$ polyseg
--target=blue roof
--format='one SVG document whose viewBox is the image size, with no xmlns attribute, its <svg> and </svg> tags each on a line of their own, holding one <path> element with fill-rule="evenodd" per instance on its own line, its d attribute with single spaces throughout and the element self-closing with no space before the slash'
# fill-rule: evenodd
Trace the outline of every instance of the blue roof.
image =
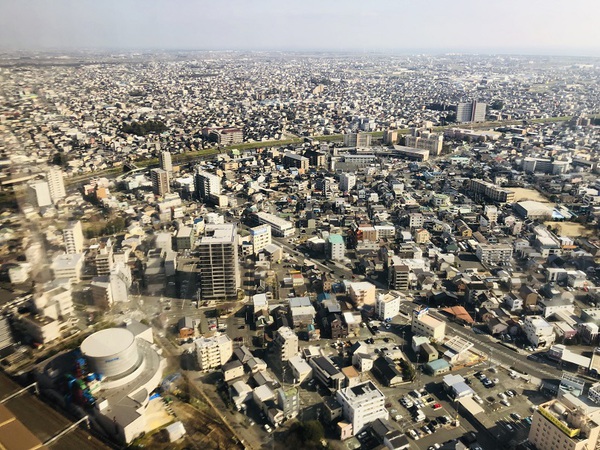
<svg viewBox="0 0 600 450">
<path fill-rule="evenodd" d="M 341 235 L 337 234 L 330 234 L 329 237 L 329 242 L 333 244 L 343 244 L 343 238 Z"/>
<path fill-rule="evenodd" d="M 433 370 L 437 370 L 446 368 L 450 366 L 448 362 L 446 360 L 442 359 L 437 359 L 426 364 Z"/>
</svg>

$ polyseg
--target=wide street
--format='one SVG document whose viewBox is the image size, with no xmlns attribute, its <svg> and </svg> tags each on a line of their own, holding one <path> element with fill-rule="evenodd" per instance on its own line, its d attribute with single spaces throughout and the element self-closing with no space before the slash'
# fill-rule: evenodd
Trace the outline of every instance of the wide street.
<svg viewBox="0 0 600 450">
<path fill-rule="evenodd" d="M 438 318 L 446 322 L 447 329 L 453 333 L 468 340 L 474 344 L 474 348 L 486 354 L 491 361 L 491 364 L 500 365 L 506 368 L 514 367 L 518 371 L 531 375 L 541 380 L 546 379 L 560 379 L 563 372 L 547 364 L 535 363 L 528 354 L 521 353 L 523 350 L 516 351 L 508 348 L 497 342 L 497 340 L 491 336 L 486 334 L 477 334 L 471 328 L 449 321 L 447 317 L 433 310 L 429 313 L 434 317 Z M 401 304 L 401 312 L 410 316 L 412 312 L 419 304 L 406 302 Z"/>
</svg>

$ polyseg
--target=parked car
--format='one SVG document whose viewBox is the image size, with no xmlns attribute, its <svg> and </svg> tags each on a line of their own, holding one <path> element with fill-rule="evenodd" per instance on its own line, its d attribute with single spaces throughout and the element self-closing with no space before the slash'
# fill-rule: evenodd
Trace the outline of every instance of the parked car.
<svg viewBox="0 0 600 450">
<path fill-rule="evenodd" d="M 511 405 L 509 401 L 507 400 L 501 400 L 500 403 L 507 407 L 510 407 Z"/>
<path fill-rule="evenodd" d="M 264 429 L 267 433 L 271 433 L 272 432 L 272 428 L 267 424 L 264 425 Z"/>
<path fill-rule="evenodd" d="M 442 408 L 442 405 L 438 403 L 435 403 L 433 406 L 433 410 L 438 410 Z"/>
<path fill-rule="evenodd" d="M 507 390 L 506 392 L 505 390 L 505 394 L 509 397 L 513 397 L 514 395 L 512 391 L 511 390 Z"/>
<path fill-rule="evenodd" d="M 518 421 L 521 420 L 521 416 L 517 413 L 511 413 L 510 415 L 513 419 Z"/>
</svg>

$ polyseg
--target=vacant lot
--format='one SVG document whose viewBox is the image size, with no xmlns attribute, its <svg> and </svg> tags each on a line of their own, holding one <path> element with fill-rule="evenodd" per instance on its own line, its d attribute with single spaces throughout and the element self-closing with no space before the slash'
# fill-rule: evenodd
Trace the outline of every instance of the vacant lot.
<svg viewBox="0 0 600 450">
<path fill-rule="evenodd" d="M 525 188 L 515 188 L 511 187 L 510 190 L 515 192 L 515 201 L 531 200 L 550 204 L 549 200 L 537 191 L 535 189 Z"/>
<path fill-rule="evenodd" d="M 559 229 L 559 235 L 561 235 L 573 238 L 578 237 L 589 235 L 593 233 L 592 231 L 587 229 L 582 225 L 577 223 L 571 222 L 557 222 L 549 221 L 544 223 L 544 225 Z"/>
</svg>

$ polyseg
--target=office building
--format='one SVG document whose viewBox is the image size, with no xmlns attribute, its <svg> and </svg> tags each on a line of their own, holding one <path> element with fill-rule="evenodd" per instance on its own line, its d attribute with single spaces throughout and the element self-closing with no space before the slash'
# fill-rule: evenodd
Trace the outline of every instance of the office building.
<svg viewBox="0 0 600 450">
<path fill-rule="evenodd" d="M 345 147 L 369 147 L 371 144 L 371 135 L 366 133 L 362 133 L 358 132 L 359 133 L 354 133 L 344 134 L 343 138 Z"/>
<path fill-rule="evenodd" d="M 435 318 L 429 314 L 429 308 L 425 307 L 421 307 L 413 310 L 411 324 L 411 330 L 413 334 L 425 336 L 437 341 L 442 341 L 445 336 L 446 323 L 440 320 Z"/>
<path fill-rule="evenodd" d="M 202 200 L 206 200 L 212 195 L 216 196 L 221 194 L 221 177 L 211 173 L 202 170 L 198 170 L 195 175 L 194 179 L 194 183 L 195 191 L 197 197 Z"/>
<path fill-rule="evenodd" d="M 236 144 L 243 142 L 244 134 L 242 129 L 236 128 L 219 128 L 210 130 L 208 136 L 210 140 L 224 146 Z"/>
<path fill-rule="evenodd" d="M 297 356 L 299 352 L 298 337 L 288 326 L 281 326 L 274 334 L 273 342 L 282 361 L 289 361 L 292 357 Z"/>
<path fill-rule="evenodd" d="M 457 105 L 456 122 L 460 123 L 467 122 L 481 122 L 485 121 L 486 112 L 487 104 L 475 101 L 464 103 L 460 103 Z"/>
<path fill-rule="evenodd" d="M 600 427 L 599 408 L 589 406 L 572 395 L 568 394 L 558 399 L 553 399 L 538 406 L 532 417 L 532 422 L 528 437 L 529 442 L 539 449 L 566 450 L 580 450 L 597 448 L 599 443 Z"/>
<path fill-rule="evenodd" d="M 271 231 L 273 236 L 283 237 L 287 237 L 292 236 L 296 230 L 293 223 L 272 214 L 264 212 L 259 212 L 254 215 L 256 220 L 260 224 L 266 224 L 271 226 Z"/>
<path fill-rule="evenodd" d="M 200 295 L 203 300 L 231 300 L 237 298 L 237 292 L 240 285 L 240 277 L 238 263 L 238 244 L 237 227 L 233 224 L 211 224 L 206 226 L 204 235 L 201 239 L 197 248 L 199 254 L 198 267 L 200 275 Z"/>
<path fill-rule="evenodd" d="M 569 168 L 569 162 L 567 161 L 555 160 L 548 158 L 524 157 L 522 164 L 522 168 L 524 172 L 531 173 L 542 173 L 558 175 L 568 172 Z"/>
<path fill-rule="evenodd" d="M 28 183 L 28 187 L 32 198 L 32 202 L 39 208 L 47 207 L 52 205 L 52 199 L 50 195 L 49 186 L 47 181 L 41 180 L 36 180 Z"/>
<path fill-rule="evenodd" d="M 268 246 L 272 242 L 271 237 L 271 226 L 267 224 L 263 224 L 249 229 L 252 246 L 254 254 L 257 254 Z"/>
<path fill-rule="evenodd" d="M 57 201 L 67 196 L 64 183 L 63 173 L 60 169 L 55 167 L 51 167 L 46 173 L 46 177 L 51 198 L 53 203 L 57 203 Z"/>
<path fill-rule="evenodd" d="M 345 420 L 349 422 L 352 426 L 352 434 L 356 435 L 372 422 L 378 419 L 388 419 L 389 415 L 388 411 L 385 407 L 385 396 L 370 380 L 366 382 L 340 390 L 336 394 L 336 398 L 342 407 L 342 414 Z"/>
<path fill-rule="evenodd" d="M 412 134 L 405 137 L 405 146 L 429 151 L 429 154 L 435 156 L 440 155 L 443 147 L 443 135 L 441 134 L 432 133 L 428 131 L 417 129 L 413 129 Z"/>
<path fill-rule="evenodd" d="M 340 191 L 344 192 L 348 192 L 352 190 L 356 184 L 356 175 L 352 173 L 342 173 L 340 176 L 340 180 L 339 185 Z"/>
<path fill-rule="evenodd" d="M 196 355 L 200 370 L 207 370 L 216 369 L 224 365 L 233 355 L 233 341 L 225 334 L 219 334 L 210 338 L 202 337 L 195 341 L 195 347 Z"/>
<path fill-rule="evenodd" d="M 159 155 L 159 165 L 161 169 L 169 173 L 173 172 L 172 160 L 172 156 L 170 152 L 166 151 L 162 151 Z"/>
<path fill-rule="evenodd" d="M 152 169 L 151 172 L 152 189 L 154 194 L 158 196 L 162 197 L 170 192 L 169 173 L 162 169 L 158 168 L 156 169 Z"/>
<path fill-rule="evenodd" d="M 64 242 L 66 249 L 66 253 L 69 254 L 82 253 L 83 251 L 84 238 L 82 229 L 82 225 L 81 221 L 74 221 L 69 223 L 63 231 L 63 236 Z"/>
</svg>

